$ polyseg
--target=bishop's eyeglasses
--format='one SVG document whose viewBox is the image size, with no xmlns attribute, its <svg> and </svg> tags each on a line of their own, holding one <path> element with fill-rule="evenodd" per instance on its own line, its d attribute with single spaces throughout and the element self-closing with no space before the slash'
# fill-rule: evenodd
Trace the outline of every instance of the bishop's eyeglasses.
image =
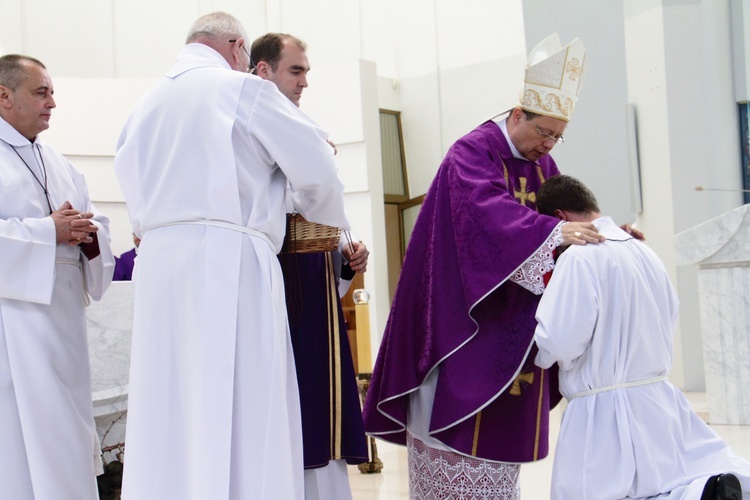
<svg viewBox="0 0 750 500">
<path fill-rule="evenodd" d="M 551 141 L 557 144 L 561 144 L 565 142 L 565 138 L 561 135 L 557 137 L 543 132 L 537 127 L 533 120 L 530 120 L 537 134 L 543 138 L 545 143 Z"/>
</svg>

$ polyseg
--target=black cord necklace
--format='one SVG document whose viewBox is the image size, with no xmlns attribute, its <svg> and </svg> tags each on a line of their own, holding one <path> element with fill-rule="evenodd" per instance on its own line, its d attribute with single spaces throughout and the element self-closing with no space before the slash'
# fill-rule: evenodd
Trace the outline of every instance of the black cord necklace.
<svg viewBox="0 0 750 500">
<path fill-rule="evenodd" d="M 39 158 L 41 162 L 43 178 L 43 183 L 20 154 L 14 146 L 3 140 L 9 146 L 10 146 L 32 175 L 44 192 L 50 214 L 53 212 L 49 195 L 49 191 L 47 185 L 47 177 L 46 166 L 45 166 L 41 149 L 38 145 L 32 143 L 32 153 L 35 146 L 36 146 L 39 154 Z"/>
</svg>

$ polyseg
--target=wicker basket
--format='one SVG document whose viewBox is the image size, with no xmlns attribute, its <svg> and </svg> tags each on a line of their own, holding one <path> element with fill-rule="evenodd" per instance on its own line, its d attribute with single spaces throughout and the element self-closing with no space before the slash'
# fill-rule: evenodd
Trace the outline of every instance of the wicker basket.
<svg viewBox="0 0 750 500">
<path fill-rule="evenodd" d="M 340 237 L 340 228 L 307 221 L 299 213 L 287 214 L 287 229 L 281 253 L 310 253 L 332 251 L 338 248 Z"/>
</svg>

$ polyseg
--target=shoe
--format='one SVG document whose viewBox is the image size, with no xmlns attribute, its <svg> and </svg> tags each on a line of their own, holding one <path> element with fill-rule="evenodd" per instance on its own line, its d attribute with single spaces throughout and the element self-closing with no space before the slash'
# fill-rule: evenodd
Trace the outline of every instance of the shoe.
<svg viewBox="0 0 750 500">
<path fill-rule="evenodd" d="M 716 485 L 715 500 L 741 500 L 742 496 L 742 489 L 738 478 L 732 474 L 721 474 L 717 479 Z"/>
<path fill-rule="evenodd" d="M 715 475 L 710 477 L 706 482 L 700 500 L 714 500 L 715 498 L 716 486 L 719 475 Z"/>
<path fill-rule="evenodd" d="M 703 492 L 701 496 L 701 500 L 742 500 L 742 491 L 740 483 L 736 476 L 732 474 L 718 474 L 710 477 L 706 482 Z"/>
</svg>

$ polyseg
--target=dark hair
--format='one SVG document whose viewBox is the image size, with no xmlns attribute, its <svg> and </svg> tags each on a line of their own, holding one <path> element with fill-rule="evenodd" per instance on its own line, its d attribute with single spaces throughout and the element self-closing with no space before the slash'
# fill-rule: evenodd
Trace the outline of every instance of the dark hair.
<svg viewBox="0 0 750 500">
<path fill-rule="evenodd" d="M 47 69 L 42 62 L 32 57 L 16 54 L 10 54 L 0 57 L 0 85 L 4 86 L 14 91 L 18 89 L 24 80 L 28 77 L 28 73 L 23 63 L 28 62 L 39 66 L 44 69 Z"/>
<path fill-rule="evenodd" d="M 599 207 L 596 199 L 593 193 L 580 181 L 573 177 L 565 175 L 559 175 L 550 178 L 545 181 L 537 192 L 537 197 L 536 206 L 539 213 L 552 216 L 557 209 L 569 211 L 575 213 L 600 212 Z"/>
<path fill-rule="evenodd" d="M 304 51 L 307 49 L 305 42 L 291 35 L 283 33 L 275 33 L 271 32 L 264 35 L 255 40 L 252 44 L 250 54 L 253 66 L 251 70 L 256 68 L 259 62 L 264 61 L 270 65 L 273 71 L 276 71 L 281 58 L 281 52 L 283 48 L 283 44 L 286 40 L 290 40 Z"/>
</svg>

